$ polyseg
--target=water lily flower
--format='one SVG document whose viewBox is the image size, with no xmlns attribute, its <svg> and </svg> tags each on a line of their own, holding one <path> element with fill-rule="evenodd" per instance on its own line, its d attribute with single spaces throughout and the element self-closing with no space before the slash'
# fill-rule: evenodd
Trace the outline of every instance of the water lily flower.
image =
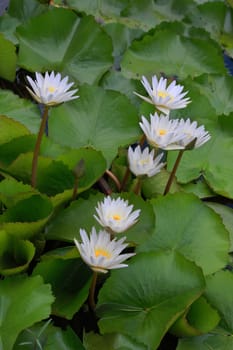
<svg viewBox="0 0 233 350">
<path fill-rule="evenodd" d="M 133 147 L 129 147 L 128 151 L 128 155 L 129 167 L 132 173 L 136 176 L 141 176 L 146 175 L 149 177 L 151 177 L 160 172 L 161 168 L 166 164 L 164 163 L 159 163 L 163 156 L 163 153 L 159 154 L 155 159 L 154 156 L 154 148 L 150 153 L 149 151 L 149 147 L 144 148 L 144 150 L 142 150 L 139 144 L 133 151 Z"/>
<path fill-rule="evenodd" d="M 94 271 L 103 273 L 107 273 L 111 269 L 123 268 L 129 266 L 126 264 L 122 264 L 122 262 L 136 254 L 135 253 L 119 254 L 127 247 L 128 243 L 123 243 L 127 237 L 124 237 L 117 241 L 115 237 L 112 241 L 110 234 L 104 230 L 100 230 L 98 234 L 93 226 L 89 237 L 84 229 L 80 229 L 80 234 L 82 241 L 80 244 L 75 238 L 74 241 L 76 246 L 79 251 L 81 257 L 88 266 Z"/>
<path fill-rule="evenodd" d="M 67 76 L 62 79 L 60 73 L 55 74 L 53 70 L 50 75 L 47 71 L 44 76 L 36 71 L 36 79 L 35 81 L 29 76 L 26 77 L 32 88 L 26 87 L 29 92 L 34 99 L 39 103 L 43 104 L 47 106 L 54 106 L 62 103 L 68 101 L 78 98 L 80 96 L 72 96 L 79 90 L 77 89 L 67 91 L 75 84 L 72 82 L 68 84 L 68 78 Z"/>
<path fill-rule="evenodd" d="M 119 197 L 117 199 L 113 199 L 109 196 L 106 196 L 103 202 L 98 202 L 96 209 L 98 216 L 94 215 L 95 219 L 99 222 L 99 224 L 108 230 L 112 233 L 118 233 L 123 232 L 132 226 L 137 222 L 140 213 L 140 209 L 133 211 L 133 205 L 128 205 L 128 201 L 124 200 Z"/>
<path fill-rule="evenodd" d="M 145 134 L 148 141 L 153 147 L 160 148 L 166 150 L 175 150 L 184 149 L 184 146 L 180 142 L 185 136 L 179 127 L 179 120 L 177 119 L 169 120 L 169 116 L 165 116 L 161 114 L 160 117 L 156 112 L 154 115 L 150 114 L 150 122 L 142 115 L 142 122 L 139 123 L 141 128 Z"/>
<path fill-rule="evenodd" d="M 195 139 L 195 141 L 191 148 L 198 148 L 208 141 L 211 137 L 209 133 L 206 131 L 204 126 L 202 125 L 198 127 L 197 122 L 195 121 L 191 122 L 190 118 L 186 119 L 188 120 L 180 119 L 179 124 L 180 131 L 185 135 L 185 139 L 184 137 L 180 142 L 181 145 L 185 148 L 192 143 Z"/>
<path fill-rule="evenodd" d="M 141 95 L 136 92 L 134 92 L 137 96 L 150 103 L 155 105 L 158 110 L 167 115 L 169 114 L 170 110 L 177 109 L 181 109 L 187 107 L 185 106 L 192 101 L 188 98 L 184 98 L 188 92 L 182 92 L 184 87 L 176 83 L 176 81 L 172 81 L 167 87 L 167 79 L 161 77 L 158 81 L 158 78 L 154 75 L 152 78 L 152 87 L 144 75 L 141 81 L 149 96 L 150 97 L 146 97 Z"/>
</svg>

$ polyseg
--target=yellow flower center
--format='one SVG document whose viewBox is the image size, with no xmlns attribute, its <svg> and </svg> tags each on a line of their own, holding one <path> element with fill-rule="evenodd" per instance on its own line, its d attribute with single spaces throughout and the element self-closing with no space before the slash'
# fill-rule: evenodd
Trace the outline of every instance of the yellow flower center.
<svg viewBox="0 0 233 350">
<path fill-rule="evenodd" d="M 165 91 L 158 91 L 157 93 L 159 97 L 165 98 L 170 95 Z"/>
<path fill-rule="evenodd" d="M 100 249 L 95 249 L 95 256 L 97 257 L 102 256 L 108 259 L 109 259 L 111 258 L 111 254 L 107 251 L 105 249 L 99 248 Z"/>
<path fill-rule="evenodd" d="M 158 132 L 160 136 L 166 135 L 167 134 L 167 130 L 163 129 L 160 129 Z"/>
<path fill-rule="evenodd" d="M 114 216 L 113 214 L 113 219 L 117 221 L 121 220 L 121 216 L 117 214 L 115 214 Z"/>
<path fill-rule="evenodd" d="M 143 166 L 144 165 L 148 164 L 149 162 L 149 158 L 143 158 L 145 159 L 140 159 L 139 162 L 139 164 Z"/>
<path fill-rule="evenodd" d="M 166 91 L 161 91 L 157 90 L 159 91 L 155 91 L 155 95 L 157 92 L 157 96 L 163 98 L 169 97 L 170 98 L 170 102 L 171 101 L 175 98 Z"/>
<path fill-rule="evenodd" d="M 52 86 L 50 86 L 49 85 L 48 90 L 50 93 L 54 93 L 56 90 L 56 88 Z"/>
</svg>

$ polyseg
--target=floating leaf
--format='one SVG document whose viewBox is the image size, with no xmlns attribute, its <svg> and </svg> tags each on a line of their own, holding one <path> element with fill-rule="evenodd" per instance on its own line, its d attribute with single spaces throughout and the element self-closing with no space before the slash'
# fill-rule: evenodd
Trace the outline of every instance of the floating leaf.
<svg viewBox="0 0 233 350">
<path fill-rule="evenodd" d="M 3 115 L 0 115 L 0 121 L 1 125 L 0 132 L 0 143 L 1 145 L 11 140 L 20 136 L 27 135 L 29 134 L 29 130 L 22 124 L 14 120 Z"/>
<path fill-rule="evenodd" d="M 46 283 L 50 283 L 52 287 L 52 291 L 56 298 L 52 308 L 55 315 L 69 319 L 71 319 L 77 311 L 78 312 L 88 296 L 92 274 L 90 269 L 83 263 L 81 259 L 63 259 L 55 258 L 52 256 L 47 256 L 46 260 L 39 263 L 33 271 L 33 275 L 41 275 Z"/>
<path fill-rule="evenodd" d="M 164 169 L 162 169 L 159 173 L 152 177 L 146 177 L 146 178 L 142 180 L 142 191 L 143 195 L 147 198 L 151 198 L 156 197 L 159 195 L 163 194 L 165 188 L 169 177 L 169 173 Z M 172 193 L 180 191 L 180 188 L 178 184 L 174 181 L 171 186 L 170 191 Z"/>
<path fill-rule="evenodd" d="M 16 55 L 16 49 L 14 45 L 11 42 L 4 38 L 4 37 L 1 33 L 0 36 L 0 76 L 5 79 L 12 81 L 15 79 L 16 65 L 17 56 Z"/>
<path fill-rule="evenodd" d="M 230 249 L 231 253 L 233 250 L 233 210 L 230 206 L 219 204 L 221 203 L 210 202 L 206 202 L 207 205 L 211 208 L 217 213 L 219 214 L 222 219 L 223 223 L 228 231 L 229 233 L 230 240 L 231 244 Z"/>
<path fill-rule="evenodd" d="M 223 2 L 219 1 L 209 1 L 205 3 L 198 6 L 193 7 L 192 12 L 188 13 L 186 18 L 193 26 L 204 29 L 210 33 L 211 37 L 217 41 L 220 41 L 221 35 L 224 30 L 227 12 L 230 16 L 229 9 Z"/>
<path fill-rule="evenodd" d="M 66 164 L 72 171 L 81 159 L 84 163 L 84 171 L 83 176 L 80 177 L 78 184 L 78 193 L 87 189 L 93 185 L 104 173 L 106 169 L 106 162 L 101 153 L 93 149 L 89 148 L 81 148 L 76 150 L 72 150 L 61 155 L 57 159 L 62 161 L 65 165 Z"/>
<path fill-rule="evenodd" d="M 141 0 L 128 1 L 122 0 L 118 1 L 100 0 L 102 1 L 94 0 L 89 1 L 81 0 L 68 0 L 68 4 L 78 11 L 83 11 L 88 14 L 96 16 L 106 23 L 120 23 L 131 28 L 142 29 L 146 31 L 152 28 L 162 21 L 170 20 L 173 21 L 177 19 L 182 19 L 185 14 L 192 10 L 193 0 L 169 0 L 165 2 L 149 0 L 142 3 Z"/>
<path fill-rule="evenodd" d="M 39 276 L 32 277 L 21 275 L 20 276 L 8 277 L 1 281 L 0 292 L 1 318 L 0 316 L 0 342 L 2 349 L 11 350 L 18 335 L 21 331 L 37 322 L 38 322 L 50 315 L 53 298 L 49 284 L 44 284 L 42 278 Z"/>
<path fill-rule="evenodd" d="M 119 145 L 127 145 L 136 140 L 139 134 L 138 118 L 136 110 L 126 97 L 117 92 L 110 91 L 106 91 L 101 87 L 84 85 L 79 89 L 80 99 L 63 105 L 57 108 L 52 110 L 49 123 L 50 127 L 50 137 L 56 142 L 72 148 L 88 147 L 92 147 L 102 152 L 105 158 L 109 163 L 116 157 Z"/>
<path fill-rule="evenodd" d="M 193 94 L 192 90 L 196 92 L 192 99 L 192 104 L 196 104 L 200 103 L 199 98 L 205 103 L 205 106 L 207 101 L 211 107 L 215 110 L 215 115 L 223 115 L 221 114 L 229 115 L 233 110 L 233 104 L 232 100 L 233 94 L 233 80 L 231 76 L 223 74 L 219 75 L 213 74 L 204 74 L 192 80 L 187 80 L 188 86 L 186 87 L 190 90 L 190 94 Z M 202 100 L 207 100 L 205 102 Z M 201 114 L 205 112 L 204 110 Z"/>
<path fill-rule="evenodd" d="M 141 78 L 142 75 L 149 75 L 160 74 L 160 72 L 166 72 L 166 75 L 171 76 L 177 75 L 181 80 L 189 76 L 194 77 L 204 73 L 224 74 L 226 71 L 221 55 L 221 50 L 211 39 L 207 41 L 199 38 L 187 37 L 178 34 L 173 30 L 165 30 L 155 31 L 155 33 L 150 35 L 146 34 L 141 40 L 135 40 L 125 53 L 122 62 L 122 72 L 126 77 L 135 78 Z"/>
<path fill-rule="evenodd" d="M 38 194 L 34 194 L 28 198 L 23 199 L 18 201 L 15 205 L 7 209 L 0 217 L 0 227 L 8 233 L 23 239 L 31 238 L 36 234 L 41 231 L 47 221 L 52 213 L 53 208 L 51 203 L 49 199 Z"/>
<path fill-rule="evenodd" d="M 121 334 L 105 334 L 101 336 L 101 335 L 91 332 L 90 333 L 86 333 L 84 336 L 84 341 L 85 349 L 88 350 L 96 350 L 97 348 L 103 350 L 145 350 L 149 349 L 143 344 L 140 344 L 128 336 Z"/>
<path fill-rule="evenodd" d="M 36 140 L 36 135 L 26 135 L 19 137 L 15 138 L 6 143 L 0 145 L 0 161 L 3 167 L 9 166 L 20 154 L 34 151 Z M 55 143 L 47 137 L 43 137 L 40 149 L 40 155 L 47 157 L 53 158 L 57 158 L 61 154 L 67 152 L 68 148 Z"/>
<path fill-rule="evenodd" d="M 8 178 L 3 180 L 0 182 L 0 199 L 4 204 L 7 208 L 12 206 L 19 200 L 26 196 L 26 197 L 31 196 L 31 194 L 36 192 L 36 190 L 33 190 L 31 186 L 22 183 L 12 178 Z"/>
<path fill-rule="evenodd" d="M 75 333 L 70 327 L 67 327 L 66 330 L 62 330 L 61 328 L 55 327 L 47 322 L 46 324 L 41 323 L 37 324 L 32 327 L 28 328 L 21 333 L 18 338 L 14 346 L 13 350 L 35 350 L 35 341 L 37 340 L 40 345 L 43 346 L 43 350 L 85 350 L 80 340 Z"/>
<path fill-rule="evenodd" d="M 0 90 L 0 97 L 1 113 L 17 121 L 25 126 L 29 131 L 37 133 L 39 129 L 40 119 L 40 115 L 38 107 L 30 102 L 24 99 L 20 98 L 16 95 L 10 91 Z M 7 140 L 13 139 L 9 133 Z M 22 129 L 22 127 L 19 128 Z"/>
<path fill-rule="evenodd" d="M 213 275 L 207 277 L 206 282 L 207 286 L 206 288 L 205 295 L 207 299 L 211 304 L 214 307 L 218 310 L 223 319 L 227 331 L 233 332 L 233 316 L 231 311 L 233 307 L 233 300 L 232 296 L 233 284 L 233 274 L 229 271 L 220 271 Z"/>
<path fill-rule="evenodd" d="M 229 236 L 221 220 L 218 215 L 203 203 L 195 196 L 191 194 L 179 193 L 175 193 L 151 200 L 155 212 L 156 220 L 156 225 L 151 238 L 138 248 L 139 251 L 157 251 L 161 249 L 169 249 L 179 251 L 187 258 L 193 261 L 202 268 L 205 274 L 210 274 L 226 266 L 228 262 L 229 240 Z"/>
<path fill-rule="evenodd" d="M 35 253 L 35 248 L 31 242 L 23 240 L 19 240 L 19 239 L 13 236 L 6 234 L 4 231 L 0 231 L 0 272 L 3 276 L 14 274 L 25 271 L 28 268 L 29 264 L 33 258 Z"/>
<path fill-rule="evenodd" d="M 59 240 L 73 242 L 74 237 L 79 237 L 79 232 L 80 228 L 90 231 L 92 227 L 97 223 L 93 216 L 95 212 L 95 207 L 98 201 L 103 200 L 104 195 L 99 193 L 96 196 L 92 195 L 87 199 L 79 198 L 75 201 L 71 203 L 69 207 L 63 210 L 55 219 L 51 221 L 49 226 L 47 227 L 46 234 L 46 239 Z"/>
<path fill-rule="evenodd" d="M 154 349 L 157 348 L 163 337 L 167 331 L 174 322 L 195 299 L 202 293 L 204 286 L 204 280 L 200 269 L 194 264 L 175 252 L 161 251 L 154 253 L 154 252 L 139 254 L 130 261 L 127 268 L 118 270 L 113 272 L 100 291 L 98 301 L 97 312 L 100 316 L 99 326 L 102 333 L 106 333 L 119 332 L 123 334 L 128 335 L 140 343 L 142 343 Z"/>
<path fill-rule="evenodd" d="M 134 91 L 141 92 L 139 93 L 143 94 L 143 92 L 141 84 L 138 80 L 131 80 L 124 77 L 120 71 L 111 71 L 105 75 L 101 81 L 101 86 L 106 90 L 112 90 L 120 92 L 127 96 L 133 105 L 137 106 L 136 107 L 140 105 L 141 101 L 133 92 Z"/>
<path fill-rule="evenodd" d="M 232 154 L 233 150 L 232 134 L 233 128 L 232 118 L 222 116 L 214 129 L 210 130 L 211 138 L 206 144 L 199 148 L 185 153 L 183 156 L 176 174 L 178 181 L 182 183 L 187 183 L 198 178 L 202 174 L 206 181 L 213 191 L 228 198 L 233 198 L 233 184 L 232 180 L 233 164 L 230 160 L 230 155 Z M 176 156 L 177 156 L 177 152 L 169 152 L 168 159 L 168 166 L 170 170 Z"/>
<path fill-rule="evenodd" d="M 201 297 L 194 302 L 181 318 L 180 318 L 174 323 L 170 329 L 170 332 L 175 334 L 175 335 L 180 337 L 200 335 L 200 334 L 207 333 L 213 330 L 218 324 L 220 320 L 220 317 L 218 313 L 206 300 L 202 295 Z"/>
<path fill-rule="evenodd" d="M 227 350 L 231 350 L 233 347 L 233 337 L 229 334 L 207 334 L 199 337 L 189 338 L 180 339 L 179 342 L 178 346 L 176 350 L 218 350 L 222 349 Z"/>
<path fill-rule="evenodd" d="M 11 0 L 7 12 L 9 15 L 17 19 L 22 22 L 25 22 L 32 17 L 37 16 L 47 9 L 47 7 L 41 4 L 34 0 Z"/>
<path fill-rule="evenodd" d="M 90 17 L 79 18 L 74 12 L 67 9 L 58 8 L 54 8 L 45 13 L 32 19 L 23 25 L 17 27 L 17 33 L 19 40 L 19 58 L 18 65 L 31 71 L 35 71 L 56 70 L 68 75 L 77 81 L 91 83 L 97 82 L 100 78 L 110 67 L 112 63 L 111 50 L 112 52 L 112 46 L 110 38 L 101 29 L 94 19 Z"/>
</svg>

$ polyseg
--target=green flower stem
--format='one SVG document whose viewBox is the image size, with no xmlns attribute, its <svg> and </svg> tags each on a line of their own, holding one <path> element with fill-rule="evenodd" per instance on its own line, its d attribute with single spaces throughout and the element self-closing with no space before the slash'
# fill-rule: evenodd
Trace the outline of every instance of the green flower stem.
<svg viewBox="0 0 233 350">
<path fill-rule="evenodd" d="M 44 111 L 42 117 L 42 119 L 39 131 L 37 138 L 35 147 L 33 155 L 32 166 L 31 181 L 31 185 L 34 189 L 36 186 L 37 171 L 38 163 L 38 158 L 40 150 L 40 147 L 43 135 L 45 130 L 46 124 L 48 117 L 48 112 L 49 108 L 48 106 L 44 106 Z"/>
<path fill-rule="evenodd" d="M 75 178 L 73 190 L 72 197 L 72 201 L 76 200 L 77 195 L 78 191 L 78 187 L 79 179 L 77 176 Z"/>
<path fill-rule="evenodd" d="M 134 190 L 134 193 L 137 195 L 139 195 L 141 191 L 141 186 L 142 182 L 141 184 L 141 178 L 138 177 L 137 180 Z"/>
<path fill-rule="evenodd" d="M 103 177 L 98 180 L 98 184 L 103 192 L 107 195 L 111 195 L 112 194 L 112 190 L 106 180 Z"/>
<path fill-rule="evenodd" d="M 130 170 L 128 166 L 127 168 L 124 175 L 120 188 L 120 191 L 124 191 L 125 189 L 126 184 L 130 175 Z"/>
<path fill-rule="evenodd" d="M 88 302 L 89 300 L 89 305 L 92 311 L 94 311 L 96 306 L 95 301 L 95 291 L 96 285 L 98 274 L 96 271 L 93 271 L 93 274 L 91 286 L 89 291 L 89 295 Z"/>
<path fill-rule="evenodd" d="M 176 172 L 182 157 L 185 150 L 186 149 L 183 149 L 179 151 L 178 155 L 173 168 L 171 173 L 170 174 L 169 178 L 164 191 L 164 195 L 166 195 L 169 191 L 173 181 L 175 177 Z"/>
<path fill-rule="evenodd" d="M 121 188 L 121 185 L 118 179 L 110 170 L 106 170 L 105 173 L 112 179 L 116 186 L 118 191 L 120 192 Z"/>
</svg>

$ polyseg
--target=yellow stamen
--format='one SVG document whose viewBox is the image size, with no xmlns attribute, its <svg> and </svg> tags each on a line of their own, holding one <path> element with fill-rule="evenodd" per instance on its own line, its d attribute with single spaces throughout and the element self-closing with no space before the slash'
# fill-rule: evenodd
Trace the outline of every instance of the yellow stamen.
<svg viewBox="0 0 233 350">
<path fill-rule="evenodd" d="M 108 259 L 111 258 L 111 254 L 107 251 L 103 249 L 99 248 L 100 249 L 96 249 L 95 252 L 95 256 L 97 257 L 102 256 Z"/>
<path fill-rule="evenodd" d="M 118 221 L 121 220 L 121 216 L 116 214 L 114 216 L 113 214 L 113 219 Z"/>
<path fill-rule="evenodd" d="M 57 89 L 52 86 L 50 86 L 49 88 L 48 86 L 48 90 L 50 93 L 54 93 L 55 91 Z"/>
<path fill-rule="evenodd" d="M 167 131 L 168 130 L 162 129 L 160 129 L 158 133 L 159 133 L 160 136 L 166 135 Z"/>
<path fill-rule="evenodd" d="M 140 165 L 145 165 L 149 163 L 149 158 L 144 158 L 146 159 L 140 159 L 139 162 Z"/>
<path fill-rule="evenodd" d="M 155 96 L 157 94 L 158 97 L 165 98 L 169 97 L 171 102 L 174 98 L 173 96 L 166 91 L 156 91 L 154 92 Z"/>
<path fill-rule="evenodd" d="M 158 96 L 164 98 L 165 98 L 170 95 L 165 91 L 157 91 Z"/>
</svg>

